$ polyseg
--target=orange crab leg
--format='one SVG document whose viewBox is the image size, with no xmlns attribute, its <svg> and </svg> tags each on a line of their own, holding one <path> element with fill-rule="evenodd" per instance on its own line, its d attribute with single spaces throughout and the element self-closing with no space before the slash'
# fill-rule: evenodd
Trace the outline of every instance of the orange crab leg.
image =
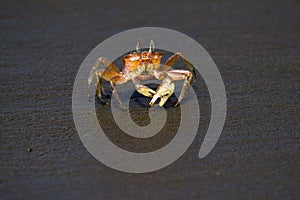
<svg viewBox="0 0 300 200">
<path fill-rule="evenodd" d="M 169 58 L 168 58 L 164 64 L 161 69 L 161 71 L 169 71 L 176 61 L 180 58 L 182 58 L 185 63 L 186 64 L 188 68 L 193 74 L 194 79 L 196 79 L 194 66 L 193 66 L 181 52 L 177 52 L 177 53 L 173 55 Z"/>
<path fill-rule="evenodd" d="M 111 81 L 111 79 L 115 77 L 122 76 L 119 69 L 109 60 L 107 58 L 101 57 L 97 59 L 97 60 L 93 65 L 92 69 L 89 75 L 88 82 L 88 94 L 90 94 L 90 86 L 94 78 L 96 80 L 95 84 L 96 88 L 96 94 L 102 102 L 104 102 L 102 99 L 101 92 L 105 94 L 105 92 L 103 86 L 103 79 L 107 81 Z M 100 64 L 102 64 L 107 68 L 103 69 L 98 69 Z"/>
<path fill-rule="evenodd" d="M 119 75 L 117 76 L 116 76 L 112 78 L 111 78 L 110 82 L 112 90 L 112 92 L 115 98 L 118 102 L 123 110 L 127 110 L 126 109 L 123 105 L 121 101 L 117 91 L 115 87 L 116 84 L 122 84 L 128 81 L 127 80 L 123 75 Z"/>
</svg>

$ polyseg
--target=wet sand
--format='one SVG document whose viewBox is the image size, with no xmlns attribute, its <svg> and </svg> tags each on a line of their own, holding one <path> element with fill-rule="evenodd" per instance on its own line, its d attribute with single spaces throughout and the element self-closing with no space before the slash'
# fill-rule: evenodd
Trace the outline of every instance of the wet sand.
<svg viewBox="0 0 300 200">
<path fill-rule="evenodd" d="M 1 115 L 1 164 L 0 193 L 1 199 L 248 199 L 299 199 L 300 167 L 299 129 L 300 75 L 299 38 L 300 4 L 296 1 L 245 1 L 237 3 L 233 1 L 200 2 L 167 1 L 160 3 L 149 1 L 127 2 L 123 1 L 86 3 L 85 1 L 69 1 L 65 3 L 58 1 L 0 1 L 0 37 Z M 85 148 L 77 135 L 72 116 L 72 90 L 76 74 L 82 61 L 95 46 L 111 35 L 128 29 L 143 26 L 153 26 L 170 28 L 185 33 L 199 42 L 213 58 L 221 73 L 226 89 L 228 105 L 225 126 L 219 141 L 211 153 L 203 159 L 198 159 L 197 154 L 209 120 L 210 105 L 208 92 L 203 85 L 203 101 L 200 109 L 203 113 L 197 138 L 185 154 L 173 164 L 161 170 L 145 174 L 129 174 L 116 171 L 105 166 L 95 159 Z M 101 105 L 97 104 L 97 109 L 104 109 Z"/>
</svg>

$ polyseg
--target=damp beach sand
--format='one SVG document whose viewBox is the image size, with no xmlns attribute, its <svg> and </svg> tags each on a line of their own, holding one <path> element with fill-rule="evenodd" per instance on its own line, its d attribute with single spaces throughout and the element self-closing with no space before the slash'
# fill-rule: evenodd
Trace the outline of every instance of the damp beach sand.
<svg viewBox="0 0 300 200">
<path fill-rule="evenodd" d="M 89 3 L 85 1 L 0 1 L 0 82 L 1 163 L 0 178 L 0 199 L 7 199 L 211 199 L 299 199 L 300 169 L 299 105 L 300 99 L 300 25 L 300 4 L 296 1 L 207 1 L 203 2 L 165 1 L 161 3 L 150 1 L 97 1 Z M 142 26 L 152 26 L 170 28 L 186 34 L 201 44 L 211 56 L 218 67 L 225 85 L 227 98 L 227 117 L 221 137 L 213 150 L 203 159 L 198 159 L 197 155 L 207 127 L 210 112 L 209 95 L 203 82 L 203 104 L 201 104 L 201 120 L 199 132 L 194 142 L 183 156 L 171 165 L 161 170 L 144 174 L 131 174 L 119 172 L 103 165 L 90 154 L 83 145 L 76 131 L 72 115 L 72 89 L 77 72 L 83 60 L 94 47 L 107 38 L 122 31 Z M 133 109 L 133 118 L 140 119 L 139 112 Z M 106 108 L 97 103 L 96 108 L 104 113 Z M 103 124 L 109 126 L 109 120 Z"/>
</svg>

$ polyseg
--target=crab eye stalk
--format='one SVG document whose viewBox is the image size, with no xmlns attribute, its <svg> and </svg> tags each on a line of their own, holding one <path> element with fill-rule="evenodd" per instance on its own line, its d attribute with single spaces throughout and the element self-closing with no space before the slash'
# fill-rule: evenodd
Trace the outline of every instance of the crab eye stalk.
<svg viewBox="0 0 300 200">
<path fill-rule="evenodd" d="M 154 42 L 151 38 L 150 44 L 149 51 L 150 52 L 154 51 L 155 44 L 154 46 Z"/>
<path fill-rule="evenodd" d="M 136 45 L 136 50 L 139 54 L 140 50 L 140 39 L 139 39 Z"/>
</svg>

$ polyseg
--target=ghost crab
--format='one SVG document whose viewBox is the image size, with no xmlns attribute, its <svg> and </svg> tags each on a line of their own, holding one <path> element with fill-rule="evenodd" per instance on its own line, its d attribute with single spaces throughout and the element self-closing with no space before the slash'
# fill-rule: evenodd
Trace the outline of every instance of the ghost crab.
<svg viewBox="0 0 300 200">
<path fill-rule="evenodd" d="M 124 108 L 118 94 L 115 86 L 119 84 L 123 84 L 129 81 L 132 81 L 137 91 L 141 94 L 147 97 L 152 98 L 149 104 L 151 107 L 160 98 L 159 106 L 163 106 L 171 95 L 173 94 L 175 88 L 174 81 L 180 80 L 184 80 L 184 81 L 178 101 L 175 106 L 179 105 L 183 98 L 184 99 L 188 92 L 191 84 L 195 79 L 195 71 L 193 66 L 181 52 L 176 53 L 166 60 L 166 62 L 162 65 L 160 64 L 163 53 L 154 51 L 154 43 L 151 39 L 149 51 L 140 51 L 140 41 L 137 43 L 135 52 L 125 55 L 122 59 L 123 68 L 122 72 L 117 68 L 115 64 L 105 57 L 99 57 L 93 66 L 88 79 L 88 91 L 93 80 L 95 78 L 96 94 L 100 100 L 105 103 L 102 98 L 102 94 L 106 94 L 103 85 L 103 80 L 110 82 L 112 93 L 121 106 L 123 108 Z M 155 91 L 145 85 L 141 84 L 141 81 L 153 79 L 151 78 L 155 78 L 163 81 Z M 189 70 L 171 70 L 171 68 L 179 58 L 182 58 Z M 104 65 L 106 69 L 98 69 L 100 64 Z"/>
</svg>

